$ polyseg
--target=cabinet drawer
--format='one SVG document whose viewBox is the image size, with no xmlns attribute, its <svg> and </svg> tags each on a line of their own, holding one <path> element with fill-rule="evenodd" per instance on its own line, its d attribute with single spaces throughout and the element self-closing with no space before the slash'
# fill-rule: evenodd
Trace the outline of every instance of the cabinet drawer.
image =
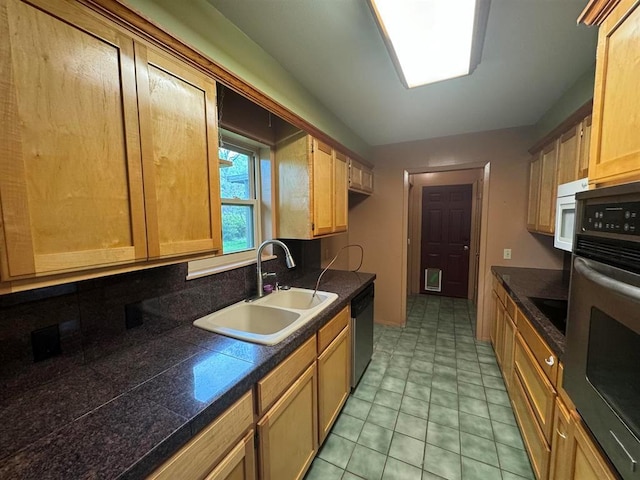
<svg viewBox="0 0 640 480">
<path fill-rule="evenodd" d="M 516 337 L 515 356 L 515 370 L 523 387 L 532 409 L 543 433 L 546 441 L 550 443 L 553 420 L 554 403 L 556 395 L 554 388 L 533 358 L 531 353 L 525 344 L 521 336 L 517 333 Z"/>
<path fill-rule="evenodd" d="M 350 319 L 350 307 L 347 306 L 323 327 L 318 332 L 318 353 L 322 353 L 337 336 L 347 325 Z"/>
<path fill-rule="evenodd" d="M 548 475 L 550 456 L 550 448 L 543 434 L 540 429 L 533 411 L 530 405 L 519 377 L 518 375 L 514 375 L 512 385 L 512 401 L 515 414 L 522 433 L 523 439 L 526 446 L 535 475 L 538 480 L 546 480 Z"/>
<path fill-rule="evenodd" d="M 314 335 L 290 355 L 279 365 L 262 379 L 257 383 L 258 415 L 261 416 L 270 407 L 293 382 L 316 358 L 316 335 Z"/>
<path fill-rule="evenodd" d="M 154 472 L 149 478 L 153 480 L 169 480 L 179 478 L 204 478 L 213 468 L 230 446 L 234 444 L 241 435 L 250 428 L 253 422 L 253 398 L 250 390 L 243 397 L 230 407 L 218 418 L 195 437 L 183 448 Z"/>
<path fill-rule="evenodd" d="M 539 335 L 526 317 L 518 309 L 517 318 L 517 322 L 518 329 L 526 344 L 532 352 L 533 357 L 539 366 L 546 375 L 553 386 L 555 387 L 557 383 L 558 360 L 544 340 Z"/>
</svg>

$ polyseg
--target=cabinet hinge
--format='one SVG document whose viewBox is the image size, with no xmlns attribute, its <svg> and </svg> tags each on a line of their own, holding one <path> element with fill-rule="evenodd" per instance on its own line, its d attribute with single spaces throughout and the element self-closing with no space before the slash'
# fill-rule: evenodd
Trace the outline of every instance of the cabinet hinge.
<svg viewBox="0 0 640 480">
<path fill-rule="evenodd" d="M 311 228 L 312 231 L 315 231 L 315 225 L 316 224 L 312 223 Z"/>
</svg>

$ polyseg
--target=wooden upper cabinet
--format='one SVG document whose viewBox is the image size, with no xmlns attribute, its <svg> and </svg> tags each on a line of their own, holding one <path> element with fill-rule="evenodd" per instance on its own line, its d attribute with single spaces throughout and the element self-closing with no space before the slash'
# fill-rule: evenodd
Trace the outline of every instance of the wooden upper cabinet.
<svg viewBox="0 0 640 480">
<path fill-rule="evenodd" d="M 592 115 L 588 115 L 580 124 L 581 129 L 580 134 L 580 145 L 578 161 L 578 179 L 580 179 L 588 177 L 589 173 L 590 145 L 591 141 L 592 119 Z"/>
<path fill-rule="evenodd" d="M 555 141 L 542 150 L 541 161 L 540 186 L 538 198 L 537 231 L 543 233 L 553 234 L 555 229 L 555 214 L 557 190 L 557 155 L 558 151 L 556 142 Z"/>
<path fill-rule="evenodd" d="M 277 236 L 283 238 L 309 239 L 346 231 L 347 227 L 347 181 L 348 169 L 346 157 L 339 152 L 334 151 L 330 146 L 302 132 L 301 132 L 278 143 L 276 147 L 276 158 L 278 174 L 278 225 Z"/>
<path fill-rule="evenodd" d="M 349 190 L 370 195 L 373 191 L 373 172 L 370 168 L 355 160 L 349 158 Z"/>
<path fill-rule="evenodd" d="M 348 223 L 348 178 L 349 170 L 347 157 L 340 152 L 334 151 L 334 202 L 334 211 L 333 232 L 343 232 L 347 231 Z"/>
<path fill-rule="evenodd" d="M 537 225 L 539 200 L 540 188 L 541 158 L 542 154 L 540 152 L 534 156 L 530 164 L 529 183 L 528 205 L 527 220 L 527 227 L 529 231 L 536 231 Z"/>
<path fill-rule="evenodd" d="M 0 119 L 0 191 L 5 248 L 2 260 L 2 279 L 7 280 L 144 260 L 147 256 L 133 40 L 89 14 L 78 4 L 67 2 L 5 0 L 0 7 L 0 62 L 4 71 L 0 92 L 3 102 L 3 114 Z"/>
<path fill-rule="evenodd" d="M 136 44 L 136 56 L 145 193 L 149 258 L 168 257 L 221 249 L 221 224 L 216 115 L 216 88 L 213 80 L 186 64 L 175 59 L 154 48 Z"/>
<path fill-rule="evenodd" d="M 559 185 L 577 180 L 579 179 L 578 174 L 579 170 L 580 152 L 580 144 L 582 128 L 582 124 L 580 123 L 569 128 L 560 138 L 558 145 L 558 171 L 557 184 Z"/>
<path fill-rule="evenodd" d="M 1 204 L 0 239 L 7 247 L 2 251 L 0 277 L 21 289 L 102 274 L 111 270 L 139 268 L 142 261 L 211 253 L 221 248 L 221 237 L 215 89 L 215 82 L 186 63 L 146 43 L 77 2 L 5 0 L 0 6 L 0 62 L 7 75 L 0 88 L 6 107 L 0 122 L 0 198 Z"/>
<path fill-rule="evenodd" d="M 319 236 L 332 233 L 334 229 L 334 204 L 333 200 L 334 188 L 334 161 L 332 148 L 328 145 L 313 138 L 312 149 L 312 172 L 313 194 L 313 232 L 314 236 Z"/>
<path fill-rule="evenodd" d="M 640 179 L 640 90 L 638 86 L 640 79 L 640 5 L 636 0 L 600 1 L 591 0 L 580 19 L 583 23 L 600 25 L 597 53 L 593 114 L 593 130 L 591 136 L 589 175 L 590 183 L 595 184 L 625 182 Z"/>
</svg>

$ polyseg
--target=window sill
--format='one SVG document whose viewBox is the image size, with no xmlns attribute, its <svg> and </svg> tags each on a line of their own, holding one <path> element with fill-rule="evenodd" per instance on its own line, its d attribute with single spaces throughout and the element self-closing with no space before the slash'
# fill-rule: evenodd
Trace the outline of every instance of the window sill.
<svg viewBox="0 0 640 480">
<path fill-rule="evenodd" d="M 192 271 L 187 274 L 186 280 L 191 280 L 228 271 L 257 263 L 255 256 L 254 258 L 227 263 L 228 264 L 214 266 Z M 262 262 L 277 258 L 277 255 L 270 254 L 272 255 L 262 255 Z"/>
</svg>

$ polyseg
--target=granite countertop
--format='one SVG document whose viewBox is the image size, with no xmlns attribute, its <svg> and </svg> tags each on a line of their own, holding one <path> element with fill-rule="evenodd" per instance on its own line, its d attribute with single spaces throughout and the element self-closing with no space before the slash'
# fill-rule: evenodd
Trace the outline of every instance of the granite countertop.
<svg viewBox="0 0 640 480">
<path fill-rule="evenodd" d="M 561 270 L 556 270 L 510 267 L 493 266 L 492 270 L 501 281 L 506 290 L 519 307 L 559 359 L 563 356 L 565 348 L 565 336 L 534 304 L 529 298 L 533 297 L 557 300 L 567 300 L 569 289 L 569 276 Z"/>
<path fill-rule="evenodd" d="M 0 405 L 0 422 L 3 426 L 0 447 L 5 452 L 12 452 L 0 464 L 0 478 L 40 479 L 79 478 L 144 478 L 252 387 L 259 380 L 339 312 L 357 294 L 376 278 L 374 274 L 328 270 L 319 289 L 338 293 L 338 299 L 314 319 L 283 341 L 273 346 L 252 344 L 199 329 L 189 324 L 171 330 L 146 343 L 128 347 L 76 370 L 28 394 Z M 293 286 L 314 288 L 319 271 L 310 273 L 292 282 Z M 62 416 L 64 426 L 45 436 L 39 434 L 48 422 L 59 422 Z"/>
</svg>

